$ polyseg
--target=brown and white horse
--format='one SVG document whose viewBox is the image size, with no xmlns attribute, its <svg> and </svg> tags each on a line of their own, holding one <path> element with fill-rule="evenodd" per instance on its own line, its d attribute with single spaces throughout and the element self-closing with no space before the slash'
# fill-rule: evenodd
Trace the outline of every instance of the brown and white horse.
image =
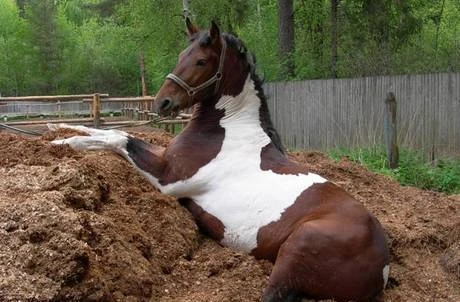
<svg viewBox="0 0 460 302">
<path fill-rule="evenodd" d="M 155 103 L 157 109 L 162 115 L 176 114 L 179 110 L 196 105 L 191 122 L 165 149 L 148 144 L 119 130 L 99 130 L 78 126 L 64 126 L 87 132 L 91 136 L 79 136 L 53 142 L 70 144 L 73 148 L 86 150 L 109 149 L 123 156 L 161 192 L 175 196 L 191 212 L 202 231 L 222 244 L 251 254 L 260 259 L 267 259 L 275 263 L 262 301 L 295 301 L 301 297 L 318 299 L 333 298 L 339 301 L 366 301 L 378 294 L 386 286 L 389 270 L 389 257 L 384 233 L 379 223 L 365 208 L 342 189 L 320 176 L 309 172 L 303 167 L 288 160 L 284 154 L 278 135 L 271 122 L 260 80 L 255 73 L 253 59 L 240 40 L 229 34 L 221 34 L 215 22 L 208 31 L 201 31 L 187 19 L 187 27 L 190 44 L 180 55 L 178 63 L 159 91 Z"/>
</svg>

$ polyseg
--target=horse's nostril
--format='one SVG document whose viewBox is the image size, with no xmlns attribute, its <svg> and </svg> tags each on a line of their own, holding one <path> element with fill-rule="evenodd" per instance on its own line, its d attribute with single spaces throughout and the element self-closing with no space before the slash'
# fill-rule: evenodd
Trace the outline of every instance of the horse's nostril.
<svg viewBox="0 0 460 302">
<path fill-rule="evenodd" d="M 169 109 L 172 105 L 172 100 L 167 98 L 163 100 L 160 105 L 160 110 L 164 111 L 165 110 Z"/>
</svg>

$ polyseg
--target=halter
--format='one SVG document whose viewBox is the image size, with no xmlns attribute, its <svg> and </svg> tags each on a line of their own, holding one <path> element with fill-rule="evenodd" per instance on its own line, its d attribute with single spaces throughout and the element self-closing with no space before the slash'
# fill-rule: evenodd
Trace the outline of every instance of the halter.
<svg viewBox="0 0 460 302">
<path fill-rule="evenodd" d="M 217 93 L 220 85 L 220 81 L 222 77 L 222 74 L 225 56 L 226 50 L 226 44 L 224 39 L 222 39 L 222 47 L 219 60 L 219 66 L 217 72 L 209 79 L 203 83 L 197 86 L 193 87 L 189 85 L 183 80 L 178 76 L 172 73 L 168 74 L 165 78 L 170 79 L 181 87 L 187 92 L 189 96 L 193 96 L 196 93 L 206 88 L 216 82 L 215 91 L 214 93 Z"/>
</svg>

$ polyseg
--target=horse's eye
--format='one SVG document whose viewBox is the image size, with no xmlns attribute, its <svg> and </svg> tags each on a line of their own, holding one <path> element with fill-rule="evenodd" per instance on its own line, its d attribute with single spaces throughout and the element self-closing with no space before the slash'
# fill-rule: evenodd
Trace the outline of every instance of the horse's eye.
<svg viewBox="0 0 460 302">
<path fill-rule="evenodd" d="M 199 59 L 196 64 L 198 66 L 202 66 L 206 65 L 207 61 L 204 59 Z"/>
</svg>

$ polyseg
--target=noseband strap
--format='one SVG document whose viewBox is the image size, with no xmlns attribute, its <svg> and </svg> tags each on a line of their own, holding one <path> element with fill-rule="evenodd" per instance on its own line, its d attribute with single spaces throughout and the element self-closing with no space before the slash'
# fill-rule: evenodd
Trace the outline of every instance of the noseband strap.
<svg viewBox="0 0 460 302">
<path fill-rule="evenodd" d="M 206 88 L 216 82 L 215 91 L 214 93 L 217 93 L 220 85 L 220 81 L 222 77 L 222 73 L 224 64 L 226 49 L 226 43 L 224 39 L 222 39 L 222 47 L 219 60 L 219 66 L 217 72 L 209 79 L 203 83 L 197 86 L 193 87 L 189 85 L 183 80 L 178 76 L 172 73 L 169 74 L 165 77 L 173 81 L 181 87 L 187 92 L 189 96 L 192 96 L 196 93 Z"/>
</svg>

